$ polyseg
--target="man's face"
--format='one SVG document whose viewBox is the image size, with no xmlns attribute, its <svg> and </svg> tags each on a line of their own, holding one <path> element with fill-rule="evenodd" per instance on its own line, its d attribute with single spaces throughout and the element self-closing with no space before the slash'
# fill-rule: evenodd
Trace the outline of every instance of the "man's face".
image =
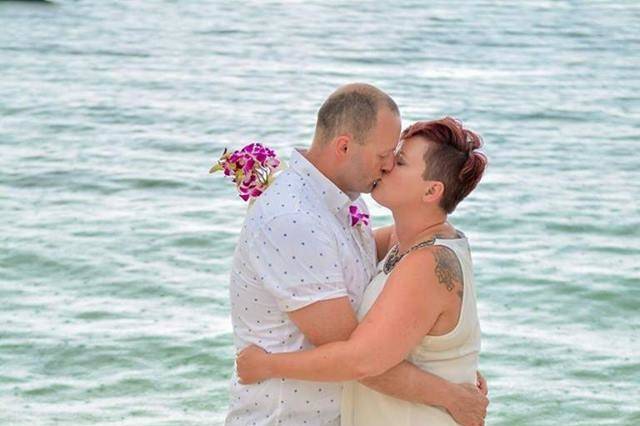
<svg viewBox="0 0 640 426">
<path fill-rule="evenodd" d="M 364 144 L 360 145 L 356 144 L 353 160 L 353 167 L 351 176 L 352 188 L 353 192 L 370 193 L 373 189 L 378 180 L 382 178 L 383 174 L 392 170 L 395 163 L 394 152 L 399 140 L 401 129 L 401 122 L 400 117 L 388 109 L 383 107 L 379 110 L 376 125 L 368 134 Z"/>
</svg>

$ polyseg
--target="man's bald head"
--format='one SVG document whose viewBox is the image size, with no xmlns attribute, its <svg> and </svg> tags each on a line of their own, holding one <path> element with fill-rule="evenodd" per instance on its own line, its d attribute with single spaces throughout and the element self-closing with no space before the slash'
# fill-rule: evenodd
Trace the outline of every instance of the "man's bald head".
<svg viewBox="0 0 640 426">
<path fill-rule="evenodd" d="M 396 115 L 400 114 L 397 104 L 389 95 L 374 86 L 363 83 L 353 83 L 341 87 L 331 94 L 323 104 L 318 113 L 314 141 L 323 145 L 342 133 L 350 133 L 356 142 L 364 143 L 368 132 L 375 127 L 378 114 L 381 108 L 386 108 Z"/>
</svg>

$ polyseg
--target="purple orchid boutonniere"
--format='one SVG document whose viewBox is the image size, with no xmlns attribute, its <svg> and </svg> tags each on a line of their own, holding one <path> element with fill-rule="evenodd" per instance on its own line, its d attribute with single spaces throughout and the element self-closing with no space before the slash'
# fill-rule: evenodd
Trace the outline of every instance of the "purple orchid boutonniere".
<svg viewBox="0 0 640 426">
<path fill-rule="evenodd" d="M 245 201 L 252 201 L 261 195 L 274 180 L 274 173 L 279 169 L 281 162 L 274 151 L 259 143 L 252 143 L 239 150 L 231 152 L 225 149 L 222 155 L 215 165 L 210 168 L 209 173 L 214 173 L 218 171 L 223 171 L 225 176 L 229 176 L 236 185 L 240 197 Z"/>
<path fill-rule="evenodd" d="M 351 226 L 353 227 L 362 224 L 366 226 L 369 222 L 369 214 L 364 213 L 359 211 L 357 205 L 351 205 L 349 208 L 350 217 L 351 221 Z"/>
</svg>

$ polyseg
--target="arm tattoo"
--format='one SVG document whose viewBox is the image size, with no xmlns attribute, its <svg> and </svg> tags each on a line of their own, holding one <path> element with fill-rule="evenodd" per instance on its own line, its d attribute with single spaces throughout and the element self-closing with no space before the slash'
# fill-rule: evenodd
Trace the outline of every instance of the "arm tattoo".
<svg viewBox="0 0 640 426">
<path fill-rule="evenodd" d="M 455 254 L 450 249 L 442 247 L 437 247 L 434 253 L 436 261 L 436 267 L 435 271 L 440 283 L 445 285 L 448 291 L 453 291 L 457 286 L 457 294 L 462 300 L 463 294 L 463 276 L 460 264 Z"/>
</svg>

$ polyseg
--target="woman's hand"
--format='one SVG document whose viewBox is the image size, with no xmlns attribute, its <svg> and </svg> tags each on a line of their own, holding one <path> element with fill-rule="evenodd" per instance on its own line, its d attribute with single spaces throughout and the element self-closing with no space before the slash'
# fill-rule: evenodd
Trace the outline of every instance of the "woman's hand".
<svg viewBox="0 0 640 426">
<path fill-rule="evenodd" d="M 236 361 L 238 378 L 240 383 L 245 385 L 252 384 L 265 379 L 270 378 L 269 373 L 267 359 L 268 361 L 268 353 L 258 346 L 250 345 L 237 354 Z"/>
</svg>

